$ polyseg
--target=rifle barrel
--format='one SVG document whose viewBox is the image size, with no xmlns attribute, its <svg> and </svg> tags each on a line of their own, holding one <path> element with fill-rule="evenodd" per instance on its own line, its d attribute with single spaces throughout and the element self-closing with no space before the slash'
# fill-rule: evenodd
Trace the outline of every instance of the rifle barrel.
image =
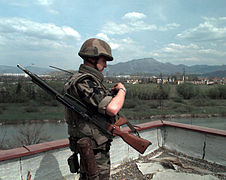
<svg viewBox="0 0 226 180">
<path fill-rule="evenodd" d="M 62 71 L 73 75 L 73 73 L 69 71 L 63 69 L 53 66 L 49 66 L 49 67 Z"/>
<path fill-rule="evenodd" d="M 17 67 L 24 71 L 26 70 L 24 67 L 19 64 L 17 64 Z"/>
</svg>

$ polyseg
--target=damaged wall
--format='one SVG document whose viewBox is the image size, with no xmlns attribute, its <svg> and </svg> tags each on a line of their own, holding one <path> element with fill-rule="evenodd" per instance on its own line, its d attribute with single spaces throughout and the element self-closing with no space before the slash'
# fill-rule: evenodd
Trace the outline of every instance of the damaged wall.
<svg viewBox="0 0 226 180">
<path fill-rule="evenodd" d="M 195 157 L 196 158 L 203 159 L 208 161 L 226 166 L 226 137 L 207 133 L 200 132 L 182 128 L 168 126 L 164 126 L 166 131 L 162 131 L 162 133 L 164 141 L 164 147 L 167 149 L 179 152 L 181 152 L 189 156 Z"/>
</svg>

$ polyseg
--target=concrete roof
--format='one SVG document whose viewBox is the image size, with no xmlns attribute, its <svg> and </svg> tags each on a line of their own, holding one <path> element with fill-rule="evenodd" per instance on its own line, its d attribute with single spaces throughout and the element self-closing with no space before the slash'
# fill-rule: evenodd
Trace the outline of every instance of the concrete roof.
<svg viewBox="0 0 226 180">
<path fill-rule="evenodd" d="M 226 166 L 216 165 L 215 163 L 211 163 L 207 161 L 185 155 L 181 153 L 170 151 L 163 148 L 159 148 L 159 149 L 150 154 L 146 155 L 145 157 L 141 157 L 135 160 L 130 161 L 123 164 L 112 170 L 111 175 L 111 180 L 124 179 L 144 179 L 163 180 L 167 179 L 168 180 L 194 180 L 192 179 L 199 180 L 211 180 L 226 179 Z"/>
</svg>

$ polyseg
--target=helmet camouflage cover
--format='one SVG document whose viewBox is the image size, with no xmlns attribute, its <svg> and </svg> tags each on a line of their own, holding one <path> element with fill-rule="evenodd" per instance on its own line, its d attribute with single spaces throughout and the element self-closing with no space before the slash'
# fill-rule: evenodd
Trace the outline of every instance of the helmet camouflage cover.
<svg viewBox="0 0 226 180">
<path fill-rule="evenodd" d="M 81 58 L 98 58 L 99 56 L 103 56 L 107 58 L 107 61 L 112 61 L 113 59 L 112 55 L 111 48 L 106 42 L 100 39 L 94 38 L 90 39 L 89 39 L 84 42 L 78 54 Z"/>
</svg>

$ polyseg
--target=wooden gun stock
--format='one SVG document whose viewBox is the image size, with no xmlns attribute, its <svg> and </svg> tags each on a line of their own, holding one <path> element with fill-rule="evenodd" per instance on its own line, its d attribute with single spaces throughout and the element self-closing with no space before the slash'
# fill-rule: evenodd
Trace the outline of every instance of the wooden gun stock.
<svg viewBox="0 0 226 180">
<path fill-rule="evenodd" d="M 108 130 L 112 132 L 114 136 L 119 136 L 128 144 L 142 154 L 144 153 L 148 146 L 152 144 L 152 143 L 147 140 L 129 133 L 121 131 L 120 129 L 120 125 L 126 124 L 128 121 L 124 118 L 119 118 L 121 119 L 117 120 L 115 124 L 109 124 Z"/>
<path fill-rule="evenodd" d="M 125 118 L 121 117 L 115 122 L 116 127 L 117 126 L 121 126 L 128 123 L 128 122 Z"/>
</svg>

